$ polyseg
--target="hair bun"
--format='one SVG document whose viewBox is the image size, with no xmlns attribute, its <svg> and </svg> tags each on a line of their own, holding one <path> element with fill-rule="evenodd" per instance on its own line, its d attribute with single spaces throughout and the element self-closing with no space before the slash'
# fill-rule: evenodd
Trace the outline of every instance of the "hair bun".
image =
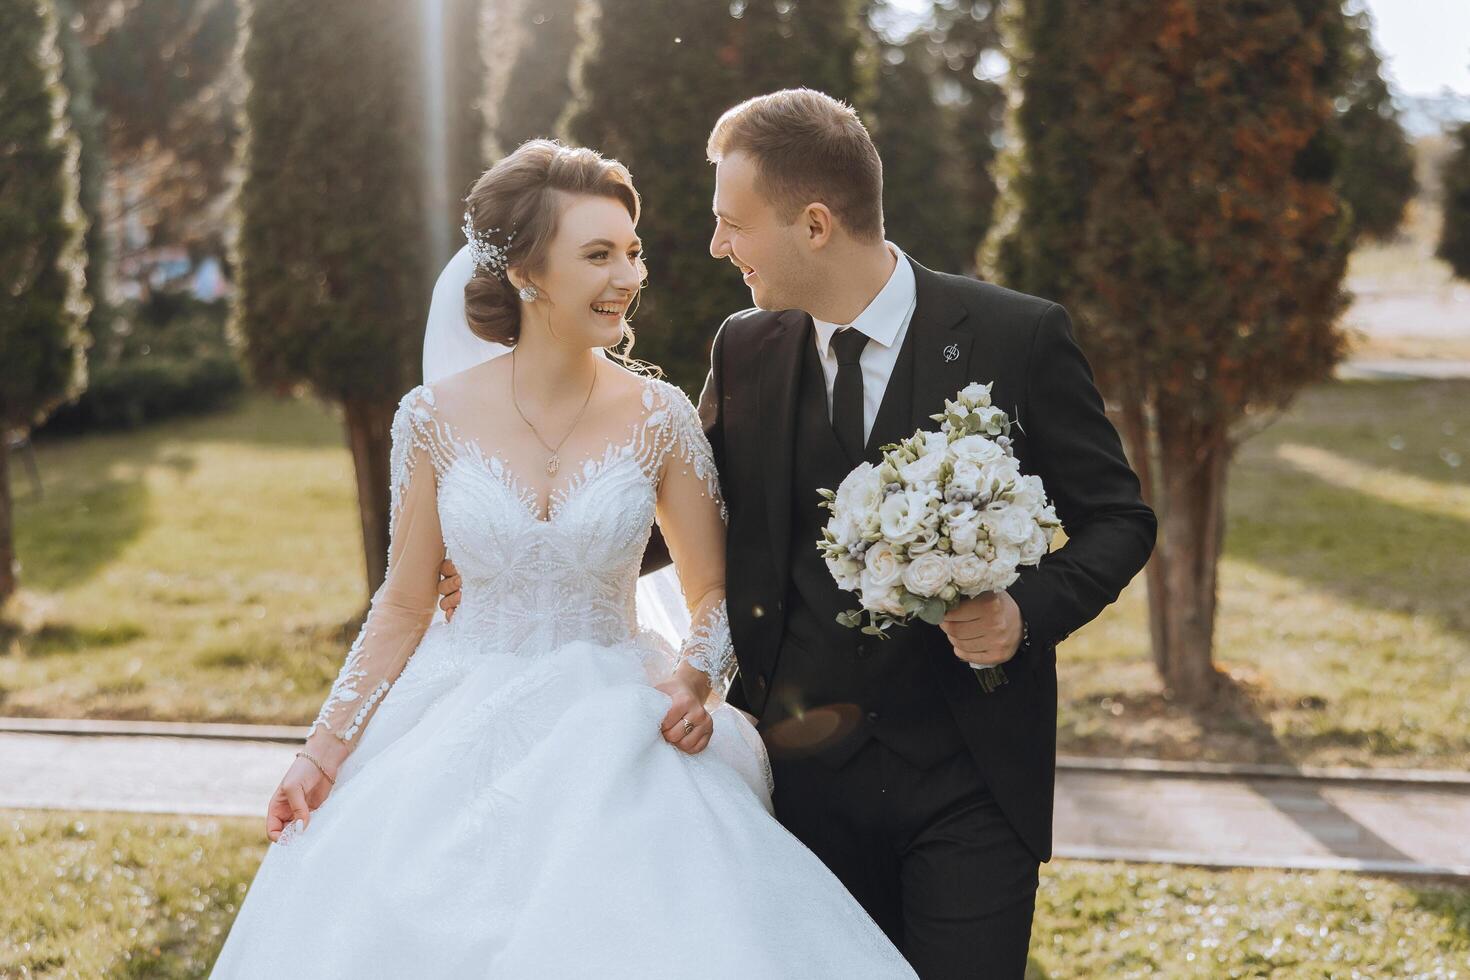
<svg viewBox="0 0 1470 980">
<path fill-rule="evenodd" d="M 474 335 L 486 341 L 513 346 L 519 339 L 521 312 L 518 296 L 509 284 L 488 270 L 478 270 L 465 286 L 464 303 L 466 322 Z"/>
</svg>

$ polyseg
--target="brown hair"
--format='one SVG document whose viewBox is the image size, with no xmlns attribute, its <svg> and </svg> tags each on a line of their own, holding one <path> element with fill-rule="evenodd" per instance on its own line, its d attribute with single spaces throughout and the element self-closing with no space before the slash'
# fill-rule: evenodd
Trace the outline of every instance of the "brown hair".
<svg viewBox="0 0 1470 980">
<path fill-rule="evenodd" d="M 775 205 L 784 220 L 792 220 L 803 206 L 817 201 L 826 205 L 854 237 L 867 242 L 883 238 L 882 164 L 872 140 L 853 108 L 823 93 L 799 87 L 752 98 L 726 111 L 712 130 L 707 145 L 707 158 L 714 163 L 735 152 L 749 153 L 756 165 L 758 191 Z"/>
<path fill-rule="evenodd" d="M 531 276 L 543 269 L 546 253 L 557 229 L 560 210 L 557 193 L 604 196 L 622 203 L 636 223 L 640 213 L 640 200 L 627 167 L 590 149 L 564 146 L 553 140 L 537 139 L 528 141 L 480 176 L 465 199 L 471 223 L 477 232 L 496 230 L 490 237 L 500 244 L 513 232 L 505 262 Z M 519 339 L 521 315 L 520 300 L 508 277 L 478 266 L 465 288 L 465 317 L 472 332 L 485 340 L 512 345 Z"/>
</svg>

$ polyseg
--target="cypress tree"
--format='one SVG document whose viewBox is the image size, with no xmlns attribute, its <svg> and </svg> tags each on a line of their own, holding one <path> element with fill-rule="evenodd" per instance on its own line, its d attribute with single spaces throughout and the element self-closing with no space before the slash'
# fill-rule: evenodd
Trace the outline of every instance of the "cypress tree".
<svg viewBox="0 0 1470 980">
<path fill-rule="evenodd" d="M 1452 134 L 1452 151 L 1442 167 L 1442 230 L 1436 253 L 1438 257 L 1449 263 L 1455 276 L 1470 281 L 1470 122 L 1457 127 Z"/>
<path fill-rule="evenodd" d="M 1364 10 L 1346 16 L 1336 35 L 1342 49 L 1337 57 L 1341 67 L 1341 79 L 1335 101 L 1336 109 L 1329 132 L 1339 154 L 1337 187 L 1340 195 L 1351 206 L 1355 232 L 1366 238 L 1380 240 L 1392 237 L 1401 224 L 1405 210 L 1418 191 L 1413 148 L 1382 74 L 1382 62 L 1373 44 L 1371 19 Z"/>
<path fill-rule="evenodd" d="M 787 87 L 808 86 L 863 107 L 870 99 L 871 43 L 859 20 L 857 0 L 760 0 L 714 5 L 676 0 L 604 0 L 573 71 L 575 97 L 566 128 L 571 139 L 622 160 L 632 172 L 646 205 L 639 232 L 648 254 L 651 287 L 643 294 L 634 324 L 638 334 L 637 355 L 656 363 L 689 392 L 697 392 L 707 371 L 709 343 L 724 317 L 750 305 L 749 293 L 729 266 L 710 259 L 707 246 L 712 232 L 713 167 L 704 158 L 708 133 L 724 110 L 749 97 Z"/>
<path fill-rule="evenodd" d="M 873 115 L 873 134 L 884 164 L 886 229 L 889 236 L 921 263 L 946 272 L 969 274 L 976 270 L 978 251 L 990 224 L 996 191 L 992 171 L 999 133 L 1004 117 L 1004 92 L 996 83 L 980 76 L 982 59 L 999 50 L 995 6 L 982 0 L 949 0 L 934 7 L 932 21 L 900 41 L 884 46 L 877 75 L 877 92 Z"/>
<path fill-rule="evenodd" d="M 97 342 L 112 332 L 115 312 L 109 296 L 112 252 L 107 232 L 102 199 L 107 167 L 107 154 L 103 132 L 104 116 L 94 97 L 96 79 L 91 64 L 91 54 L 78 31 L 81 21 L 75 0 L 57 0 L 58 43 L 62 53 L 62 81 L 67 93 L 68 122 L 78 140 L 78 202 L 87 224 L 85 241 L 86 263 L 86 294 L 90 310 L 86 326 L 87 335 Z"/>
<path fill-rule="evenodd" d="M 77 140 L 68 125 L 66 92 L 62 85 L 55 6 L 48 0 L 0 0 L 0 195 L 0 605 L 12 595 L 18 586 L 8 465 L 7 434 L 34 426 L 62 401 L 76 396 L 85 384 L 84 222 L 78 205 Z"/>
<path fill-rule="evenodd" d="M 1131 457 L 1160 520 L 1159 541 L 1147 571 L 1154 658 L 1167 687 L 1190 703 L 1208 702 L 1217 692 L 1213 655 L 1217 567 L 1224 530 L 1224 494 L 1228 464 L 1250 416 L 1285 407 L 1304 385 L 1325 378 L 1344 350 L 1336 319 L 1346 303 L 1341 287 L 1351 237 L 1347 214 L 1337 195 L 1328 135 L 1337 78 L 1331 43 L 1343 16 L 1338 0 L 1299 0 L 1273 5 L 1225 0 L 1204 7 L 1137 0 L 1075 3 L 1029 0 L 1018 13 L 1021 102 L 1014 121 L 1021 136 L 1006 192 L 1012 220 L 994 251 L 1007 283 L 1067 303 L 1076 313 L 1087 354 L 1118 410 Z"/>
<path fill-rule="evenodd" d="M 556 136 L 558 124 L 572 98 L 571 70 L 573 57 L 580 39 L 578 17 L 588 6 L 588 0 L 523 0 L 512 9 L 512 21 L 501 28 L 515 36 L 515 47 L 503 85 L 503 94 L 496 105 L 493 133 L 501 152 L 509 152 L 527 139 Z"/>
<path fill-rule="evenodd" d="M 465 185 L 464 163 L 479 156 L 478 113 L 464 103 L 463 66 L 426 63 L 424 5 L 387 0 L 257 0 L 247 5 L 243 63 L 250 83 L 245 105 L 236 320 L 256 380 L 282 390 L 304 385 L 341 408 L 356 473 L 369 591 L 376 590 L 386 572 L 390 427 L 397 400 L 418 381 L 423 325 L 437 266 L 434 253 L 444 253 L 445 203 L 432 189 Z M 428 96 L 428 70 L 446 72 L 448 145 L 433 153 Z M 472 46 L 461 43 L 474 24 L 457 22 L 455 10 L 478 16 L 475 5 L 446 3 L 445 58 Z M 430 173 L 436 162 L 450 171 Z"/>
</svg>

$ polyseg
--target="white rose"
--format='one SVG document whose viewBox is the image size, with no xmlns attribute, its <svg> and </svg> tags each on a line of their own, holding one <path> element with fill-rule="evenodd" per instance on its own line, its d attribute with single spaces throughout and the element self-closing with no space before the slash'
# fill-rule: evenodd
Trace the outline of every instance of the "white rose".
<svg viewBox="0 0 1470 980">
<path fill-rule="evenodd" d="M 938 454 L 942 455 L 947 453 L 950 439 L 941 431 L 926 431 L 922 433 L 923 439 L 923 444 L 920 452 L 921 456 L 928 456 Z"/>
<path fill-rule="evenodd" d="M 849 514 L 839 512 L 830 517 L 826 525 L 826 529 L 832 536 L 836 544 L 845 548 L 851 545 L 860 539 L 860 528 Z"/>
<path fill-rule="evenodd" d="M 1030 539 L 1030 534 L 1037 524 L 1024 509 L 1011 505 L 1003 510 L 986 512 L 985 524 L 993 538 L 997 539 L 997 545 L 1010 545 L 1017 550 Z"/>
<path fill-rule="evenodd" d="M 825 562 L 838 587 L 846 591 L 855 591 L 860 588 L 863 564 L 849 557 L 836 558 L 828 557 Z"/>
<path fill-rule="evenodd" d="M 897 589 L 892 589 L 878 600 L 877 604 L 872 607 L 875 611 L 886 613 L 893 616 L 901 617 L 906 614 Z"/>
<path fill-rule="evenodd" d="M 1002 488 L 1007 484 L 1017 484 L 1021 476 L 1018 463 L 1014 458 L 1003 455 L 980 465 L 982 483 L 988 485 L 993 482 Z"/>
<path fill-rule="evenodd" d="M 903 569 L 901 562 L 887 541 L 879 541 L 870 547 L 865 556 L 864 567 L 861 573 L 861 587 L 865 593 L 870 591 L 881 592 L 894 586 L 901 580 Z"/>
<path fill-rule="evenodd" d="M 972 516 L 967 519 L 949 524 L 949 535 L 951 543 L 951 553 L 961 556 L 973 554 L 976 550 L 979 542 L 980 522 L 977 516 Z"/>
<path fill-rule="evenodd" d="M 956 461 L 949 484 L 971 492 L 978 490 L 982 476 L 982 472 L 979 466 L 972 460 L 963 458 Z"/>
<path fill-rule="evenodd" d="M 972 404 L 982 406 L 989 406 L 990 400 L 991 384 L 984 384 L 977 382 L 972 382 L 959 392 L 959 398 Z"/>
<path fill-rule="evenodd" d="M 849 515 L 856 521 L 861 523 L 863 515 L 877 508 L 881 498 L 882 486 L 877 468 L 865 461 L 849 473 L 840 484 L 836 494 L 836 513 Z"/>
<path fill-rule="evenodd" d="M 954 584 L 965 594 L 972 597 L 981 591 L 986 582 L 989 570 L 986 562 L 975 554 L 963 554 L 954 558 L 951 563 L 951 577 Z"/>
<path fill-rule="evenodd" d="M 910 562 L 903 572 L 903 585 L 913 594 L 925 597 L 934 597 L 950 580 L 950 559 L 945 555 L 933 552 L 926 552 Z"/>
<path fill-rule="evenodd" d="M 1026 510 L 1029 514 L 1037 515 L 1045 503 L 1045 498 L 1043 484 L 1039 476 L 1032 474 L 1020 475 L 1011 494 L 1012 501 Z"/>
<path fill-rule="evenodd" d="M 1047 553 L 1048 547 L 1047 537 L 1042 528 L 1033 525 L 1032 534 L 1020 547 L 1020 563 L 1027 565 L 1034 565 Z"/>
<path fill-rule="evenodd" d="M 1019 573 L 1014 565 L 1004 565 L 999 562 L 992 562 L 989 568 L 990 574 L 989 591 L 999 592 L 1008 589 L 1019 577 Z"/>
<path fill-rule="evenodd" d="M 948 458 L 948 454 L 944 452 L 934 452 L 922 456 L 900 468 L 900 475 L 905 482 L 912 484 L 939 480 L 940 470 Z"/>
<path fill-rule="evenodd" d="M 996 460 L 1004 455 L 1004 451 L 990 438 L 979 434 L 962 437 L 949 445 L 957 459 L 964 460 L 980 465 Z"/>
<path fill-rule="evenodd" d="M 1013 575 L 1016 567 L 1019 563 L 1020 557 L 1019 547 L 1005 542 L 993 541 L 995 554 L 991 562 L 991 573 L 996 576 Z"/>
</svg>

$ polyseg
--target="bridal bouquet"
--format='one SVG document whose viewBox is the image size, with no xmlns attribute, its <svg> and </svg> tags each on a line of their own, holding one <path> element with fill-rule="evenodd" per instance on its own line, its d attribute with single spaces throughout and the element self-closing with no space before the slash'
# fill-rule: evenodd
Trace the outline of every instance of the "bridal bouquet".
<svg viewBox="0 0 1470 980">
<path fill-rule="evenodd" d="M 881 464 L 862 463 L 835 490 L 818 490 L 831 516 L 817 545 L 839 588 L 858 593 L 861 608 L 842 613 L 837 621 L 881 638 L 893 624 L 908 622 L 915 616 L 936 626 L 963 599 L 1008 588 L 1018 577 L 1018 567 L 1039 564 L 1060 524 L 1038 476 L 1021 474 L 1011 448 L 1009 417 L 990 403 L 990 386 L 973 382 L 945 403 L 945 411 L 931 417 L 942 423 L 938 431 L 921 430 L 902 442 L 884 447 Z M 1007 681 L 1000 666 L 976 671 L 986 692 Z"/>
</svg>

